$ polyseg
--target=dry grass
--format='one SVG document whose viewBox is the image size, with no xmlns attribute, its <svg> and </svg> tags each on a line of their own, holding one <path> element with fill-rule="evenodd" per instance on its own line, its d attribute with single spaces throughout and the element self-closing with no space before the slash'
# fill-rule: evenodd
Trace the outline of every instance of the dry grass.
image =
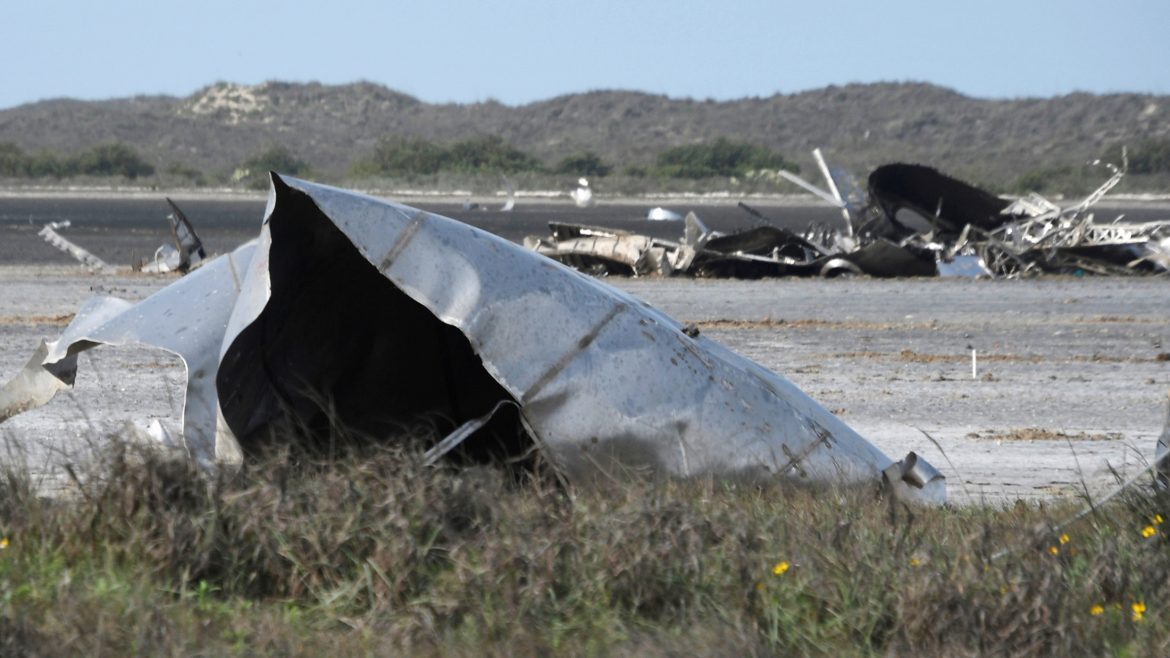
<svg viewBox="0 0 1170 658">
<path fill-rule="evenodd" d="M 1116 432 L 1099 433 L 1079 432 L 1068 432 L 1043 428 L 1026 428 L 995 430 L 986 430 L 968 433 L 966 438 L 994 441 L 1107 441 L 1122 440 L 1123 434 Z"/>
<path fill-rule="evenodd" d="M 979 353 L 978 358 L 980 362 L 1009 363 L 1147 363 L 1170 360 L 1159 355 L 1151 357 L 1125 357 L 1097 354 L 1064 355 L 1060 357 L 995 353 Z M 833 353 L 831 358 L 862 360 L 895 360 L 903 362 L 924 364 L 935 363 L 964 363 L 971 359 L 969 351 L 951 354 L 926 354 L 905 348 L 896 354 L 871 350 Z"/>
<path fill-rule="evenodd" d="M 0 326 L 21 325 L 39 325 L 66 326 L 75 318 L 75 314 L 70 313 L 62 315 L 4 315 L 0 316 Z"/>
<path fill-rule="evenodd" d="M 80 479 L 78 494 L 67 501 L 40 499 L 21 473 L 10 473 L 0 490 L 0 655 L 432 654 L 477 655 L 871 655 L 1168 655 L 1170 560 L 1167 496 L 1147 488 L 1060 531 L 1051 529 L 1073 509 L 1027 507 L 908 510 L 863 491 L 745 486 L 706 480 L 642 483 L 602 490 L 566 489 L 543 477 L 497 465 L 422 467 L 417 449 L 344 445 L 330 456 L 288 448 L 257 457 L 239 473 L 210 482 L 185 463 L 121 447 L 110 452 L 98 475 Z M 1132 605 L 1147 606 L 1137 620 Z"/>
</svg>

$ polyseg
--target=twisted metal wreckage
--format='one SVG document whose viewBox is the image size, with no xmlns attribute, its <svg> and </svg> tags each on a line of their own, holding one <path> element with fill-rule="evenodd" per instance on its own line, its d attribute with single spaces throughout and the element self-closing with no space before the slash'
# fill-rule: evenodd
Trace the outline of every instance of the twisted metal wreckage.
<svg viewBox="0 0 1170 658">
<path fill-rule="evenodd" d="M 454 220 L 390 202 L 274 174 L 260 237 L 204 264 L 138 304 L 104 296 L 87 301 L 57 341 L 42 342 L 28 365 L 0 390 L 0 420 L 45 403 L 76 379 L 78 353 L 103 344 L 134 344 L 166 350 L 182 358 L 188 374 L 181 432 L 158 432 L 208 469 L 237 464 L 251 449 L 278 439 L 287 423 L 324 434 L 339 421 L 369 436 L 386 436 L 413 418 L 432 418 L 446 434 L 425 455 L 429 463 L 450 456 L 519 455 L 535 447 L 565 478 L 588 478 L 600 472 L 643 473 L 642 469 L 683 477 L 697 474 L 844 484 L 881 484 L 901 499 L 934 503 L 945 501 L 945 478 L 913 453 L 895 462 L 784 378 L 698 334 L 641 301 L 503 239 Z"/>
<path fill-rule="evenodd" d="M 1114 174 L 1081 203 L 1065 209 L 1034 193 L 1011 202 L 922 165 L 894 163 L 879 167 L 868 177 L 868 195 L 860 192 L 846 173 L 828 168 L 818 150 L 813 153 L 829 189 L 824 190 L 788 172 L 778 174 L 842 210 L 844 227 L 812 226 L 801 235 L 778 226 L 753 209 L 741 203 L 762 225 L 728 235 L 709 230 L 694 213 L 687 214 L 682 241 L 675 242 L 604 227 L 550 223 L 551 237 L 528 236 L 523 243 L 530 249 L 591 274 L 647 275 L 752 278 L 786 276 L 870 275 L 879 277 L 926 276 L 1020 277 L 1043 273 L 1137 274 L 1170 272 L 1170 221 L 1142 223 L 1096 223 L 1091 208 L 1122 180 L 1126 170 L 1108 165 Z"/>
<path fill-rule="evenodd" d="M 207 257 L 206 252 L 191 223 L 180 208 L 169 198 L 164 198 L 172 210 L 167 216 L 171 232 L 171 242 L 164 244 L 157 248 L 151 260 L 143 261 L 134 265 L 133 269 L 147 273 L 187 272 L 198 265 Z M 45 225 L 38 234 L 50 245 L 75 259 L 90 270 L 95 272 L 112 269 L 109 264 L 73 242 L 63 237 L 57 230 L 70 227 L 72 223 L 67 220 L 62 222 L 53 222 Z"/>
</svg>

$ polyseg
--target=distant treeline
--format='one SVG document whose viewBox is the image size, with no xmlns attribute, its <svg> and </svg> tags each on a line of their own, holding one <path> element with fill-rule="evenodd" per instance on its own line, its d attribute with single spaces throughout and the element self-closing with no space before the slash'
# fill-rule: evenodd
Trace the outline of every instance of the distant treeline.
<svg viewBox="0 0 1170 658">
<path fill-rule="evenodd" d="M 602 178 L 617 171 L 617 167 L 590 150 L 573 153 L 550 165 L 495 136 L 484 136 L 448 143 L 438 143 L 415 137 L 387 136 L 379 141 L 370 155 L 357 161 L 351 168 L 351 176 L 409 178 L 443 173 L 482 174 L 538 173 Z M 675 147 L 660 152 L 652 166 L 627 166 L 619 171 L 624 176 L 688 179 L 743 176 L 755 171 L 783 169 L 796 172 L 800 168 L 779 154 L 761 146 L 719 138 L 713 142 Z M 0 178 L 64 178 L 77 175 L 122 177 L 133 179 L 154 174 L 156 169 L 128 145 L 117 143 L 99 145 L 78 154 L 62 155 L 50 153 L 28 154 L 12 143 L 0 143 Z M 312 171 L 311 166 L 283 146 L 273 146 L 242 161 L 227 179 L 253 186 L 266 185 L 264 175 L 269 170 L 304 176 Z M 188 179 L 198 185 L 206 184 L 205 173 L 179 163 L 171 163 L 163 168 L 164 173 Z"/>
<path fill-rule="evenodd" d="M 63 178 L 81 175 L 100 176 L 119 176 L 131 179 L 155 174 L 154 167 L 142 159 L 132 148 L 120 143 L 114 143 L 98 145 L 77 154 L 63 156 L 51 153 L 27 154 L 13 143 L 0 143 L 0 176 L 18 178 Z"/>
<path fill-rule="evenodd" d="M 408 179 L 445 173 L 464 174 L 513 174 L 528 173 L 600 178 L 616 173 L 630 178 L 695 180 L 752 176 L 753 172 L 799 171 L 799 167 L 774 151 L 758 145 L 721 138 L 709 142 L 669 148 L 658 153 L 652 165 L 630 165 L 620 168 L 591 151 L 579 151 L 550 164 L 518 149 L 498 136 L 490 135 L 442 144 L 417 137 L 387 136 L 378 141 L 371 154 L 357 160 L 350 168 L 350 176 L 361 178 L 379 177 Z M 140 156 L 132 147 L 121 143 L 100 144 L 79 153 L 62 155 L 47 152 L 28 154 L 13 143 L 0 143 L 0 178 L 66 178 L 74 176 L 122 177 L 132 179 L 155 175 L 155 167 Z M 210 178 L 260 188 L 267 184 L 266 172 L 270 170 L 301 176 L 313 174 L 311 165 L 283 146 L 272 146 L 241 161 L 230 175 L 224 171 Z M 1057 166 L 1028 171 L 1010 185 L 1010 191 L 1061 192 L 1095 187 L 1101 174 L 1086 167 Z M 1135 174 L 1170 174 L 1170 138 L 1145 140 L 1128 151 L 1129 172 Z M 196 169 L 174 161 L 163 168 L 164 174 L 182 178 L 197 186 L 206 184 L 209 176 Z M 1120 165 L 1122 158 L 1118 146 L 1102 158 Z"/>
<path fill-rule="evenodd" d="M 356 163 L 352 169 L 352 174 L 403 177 L 436 174 L 442 172 L 506 174 L 532 172 L 594 177 L 604 177 L 615 171 L 615 166 L 591 151 L 582 151 L 568 155 L 551 166 L 509 144 L 497 136 L 485 136 L 444 144 L 415 137 L 388 136 L 380 140 L 371 156 Z M 760 146 L 719 138 L 713 142 L 671 148 L 659 153 L 655 165 L 648 167 L 625 167 L 620 173 L 629 176 L 696 179 L 716 177 L 742 176 L 751 171 L 781 168 L 798 172 L 798 167 L 780 154 Z"/>
</svg>

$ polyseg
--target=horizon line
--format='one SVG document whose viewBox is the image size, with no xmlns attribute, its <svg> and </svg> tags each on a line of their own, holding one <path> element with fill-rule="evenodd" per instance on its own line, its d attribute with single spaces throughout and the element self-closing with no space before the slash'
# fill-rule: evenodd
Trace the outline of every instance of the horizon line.
<svg viewBox="0 0 1170 658">
<path fill-rule="evenodd" d="M 480 99 L 470 100 L 435 100 L 425 99 L 384 83 L 364 78 L 360 78 L 344 82 L 323 82 L 314 79 L 300 80 L 270 78 L 258 83 L 247 83 L 219 80 L 203 85 L 184 95 L 168 92 L 139 92 L 130 94 L 95 97 L 63 95 L 49 96 L 0 107 L 1 112 L 29 105 L 60 101 L 91 102 L 107 102 L 140 98 L 170 98 L 182 100 L 219 86 L 230 86 L 255 89 L 269 85 L 316 86 L 337 88 L 364 85 L 376 86 L 423 104 L 464 106 L 494 104 L 514 108 L 543 103 L 567 97 L 603 93 L 626 93 L 665 98 L 672 101 L 686 101 L 702 103 L 731 103 L 743 101 L 763 100 L 852 87 L 901 86 L 925 86 L 948 92 L 970 100 L 991 102 L 1045 100 L 1082 95 L 1102 97 L 1128 95 L 1161 97 L 1169 94 L 1152 91 L 1118 90 L 1104 91 L 1076 90 L 1048 95 L 984 96 L 967 93 L 951 86 L 924 80 L 905 79 L 899 80 L 855 81 L 835 83 L 789 91 L 777 90 L 767 94 L 747 95 L 728 97 L 681 95 L 624 87 L 600 87 L 555 94 L 527 101 L 507 102 L 490 95 Z"/>
</svg>

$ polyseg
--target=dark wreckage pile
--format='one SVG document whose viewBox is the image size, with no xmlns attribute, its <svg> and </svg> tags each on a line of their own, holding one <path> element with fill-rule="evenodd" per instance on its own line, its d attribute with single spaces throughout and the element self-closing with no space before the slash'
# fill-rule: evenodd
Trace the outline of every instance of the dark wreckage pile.
<svg viewBox="0 0 1170 658">
<path fill-rule="evenodd" d="M 842 209 L 843 226 L 811 226 L 802 235 L 778 226 L 754 209 L 740 203 L 761 225 L 728 235 L 710 231 L 694 213 L 687 214 L 682 240 L 676 242 L 597 226 L 551 223 L 551 237 L 526 237 L 525 247 L 591 274 L 758 278 L 762 277 L 867 275 L 876 277 L 955 276 L 1013 278 L 1045 274 L 1090 274 L 1113 275 L 1164 274 L 1170 270 L 1170 220 L 1145 223 L 1098 223 L 1090 209 L 1123 179 L 1125 169 L 1109 165 L 1113 175 L 1088 197 L 1074 206 L 1062 207 L 1035 193 L 1010 201 L 922 165 L 897 163 L 881 166 L 870 174 L 866 193 L 860 193 L 848 175 L 822 167 L 830 192 L 820 189 L 785 171 L 780 174 Z"/>
</svg>

